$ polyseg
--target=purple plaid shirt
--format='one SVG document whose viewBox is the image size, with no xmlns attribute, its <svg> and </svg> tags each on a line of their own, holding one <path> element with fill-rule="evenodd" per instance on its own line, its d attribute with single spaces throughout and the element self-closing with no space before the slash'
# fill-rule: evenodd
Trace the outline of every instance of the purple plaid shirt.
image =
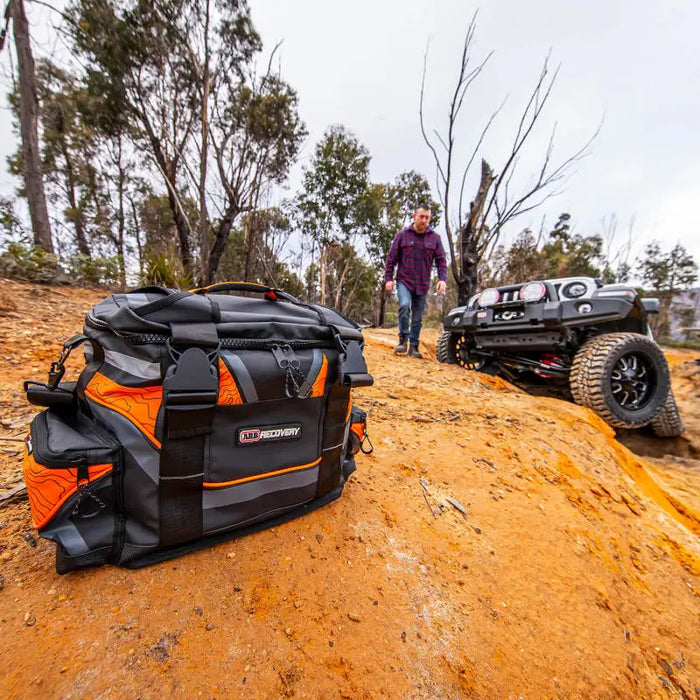
<svg viewBox="0 0 700 700">
<path fill-rule="evenodd" d="M 413 294 L 427 294 L 430 287 L 430 278 L 433 261 L 437 266 L 439 280 L 447 282 L 447 270 L 446 255 L 439 235 L 429 228 L 423 234 L 416 232 L 412 225 L 396 233 L 387 258 L 385 273 L 385 281 L 393 280 L 394 270 L 398 264 L 398 271 L 396 275 L 396 282 L 403 283 Z"/>
</svg>

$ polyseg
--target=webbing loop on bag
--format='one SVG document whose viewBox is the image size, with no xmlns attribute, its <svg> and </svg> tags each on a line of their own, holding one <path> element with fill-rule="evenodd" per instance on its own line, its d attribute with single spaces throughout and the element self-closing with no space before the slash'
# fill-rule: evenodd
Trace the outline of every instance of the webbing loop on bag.
<svg viewBox="0 0 700 700">
<path fill-rule="evenodd" d="M 334 336 L 334 340 L 339 353 L 338 362 L 338 380 L 340 384 L 351 387 L 370 386 L 375 382 L 369 373 L 360 343 L 355 337 L 357 333 L 361 339 L 361 332 L 350 329 L 341 329 L 335 326 L 331 326 Z M 348 331 L 353 331 L 352 337 L 344 340 L 342 330 L 347 335 Z"/>
</svg>

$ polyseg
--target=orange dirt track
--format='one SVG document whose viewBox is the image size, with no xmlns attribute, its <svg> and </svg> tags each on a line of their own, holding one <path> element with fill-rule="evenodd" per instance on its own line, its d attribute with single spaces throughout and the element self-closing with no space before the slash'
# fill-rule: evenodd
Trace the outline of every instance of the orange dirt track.
<svg viewBox="0 0 700 700">
<path fill-rule="evenodd" d="M 390 697 L 437 698 L 700 698 L 700 488 L 699 353 L 671 352 L 676 396 L 689 432 L 673 442 L 644 438 L 633 445 L 657 456 L 647 461 L 617 442 L 613 431 L 586 409 L 559 400 L 525 395 L 507 382 L 434 362 L 435 332 L 425 331 L 426 360 L 392 356 L 393 332 L 367 331 L 367 357 L 376 385 L 356 392 L 355 403 L 369 411 L 368 425 L 375 452 L 358 458 L 358 469 L 338 501 L 307 516 L 242 539 L 138 571 L 106 567 L 58 576 L 54 568 L 54 546 L 33 534 L 27 499 L 5 501 L 0 514 L 0 698 L 192 698 L 367 698 Z M 4 437 L 22 438 L 33 411 L 23 398 L 21 379 L 43 379 L 63 340 L 80 330 L 85 312 L 106 293 L 100 291 L 31 286 L 3 280 L 0 289 L 0 431 Z M 21 482 L 22 443 L 0 440 L 0 495 L 11 493 Z M 424 499 L 421 478 L 427 483 L 435 516 Z M 457 499 L 467 510 L 466 518 L 447 501 Z M 661 458 L 668 449 L 681 456 Z"/>
</svg>

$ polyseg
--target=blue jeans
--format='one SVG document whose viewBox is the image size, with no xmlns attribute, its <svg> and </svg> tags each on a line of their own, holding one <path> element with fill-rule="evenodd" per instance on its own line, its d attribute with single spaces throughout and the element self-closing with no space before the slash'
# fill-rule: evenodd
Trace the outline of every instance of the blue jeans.
<svg viewBox="0 0 700 700">
<path fill-rule="evenodd" d="M 400 341 L 405 341 L 408 337 L 410 346 L 414 347 L 418 347 L 420 333 L 422 325 L 422 319 L 425 309 L 428 294 L 416 294 L 412 292 L 402 283 L 397 283 L 397 289 L 399 305 L 398 317 L 399 329 L 399 337 Z M 409 330 L 409 318 L 410 320 L 410 333 Z"/>
</svg>

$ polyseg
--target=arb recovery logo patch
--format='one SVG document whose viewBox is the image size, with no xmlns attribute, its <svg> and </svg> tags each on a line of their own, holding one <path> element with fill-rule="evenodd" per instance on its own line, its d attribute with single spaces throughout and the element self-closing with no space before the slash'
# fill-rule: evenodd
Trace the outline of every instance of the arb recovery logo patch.
<svg viewBox="0 0 700 700">
<path fill-rule="evenodd" d="M 244 446 L 258 445 L 262 443 L 299 439 L 302 432 L 302 425 L 299 423 L 290 423 L 268 426 L 255 426 L 243 428 L 239 428 L 237 432 L 237 445 Z"/>
</svg>

